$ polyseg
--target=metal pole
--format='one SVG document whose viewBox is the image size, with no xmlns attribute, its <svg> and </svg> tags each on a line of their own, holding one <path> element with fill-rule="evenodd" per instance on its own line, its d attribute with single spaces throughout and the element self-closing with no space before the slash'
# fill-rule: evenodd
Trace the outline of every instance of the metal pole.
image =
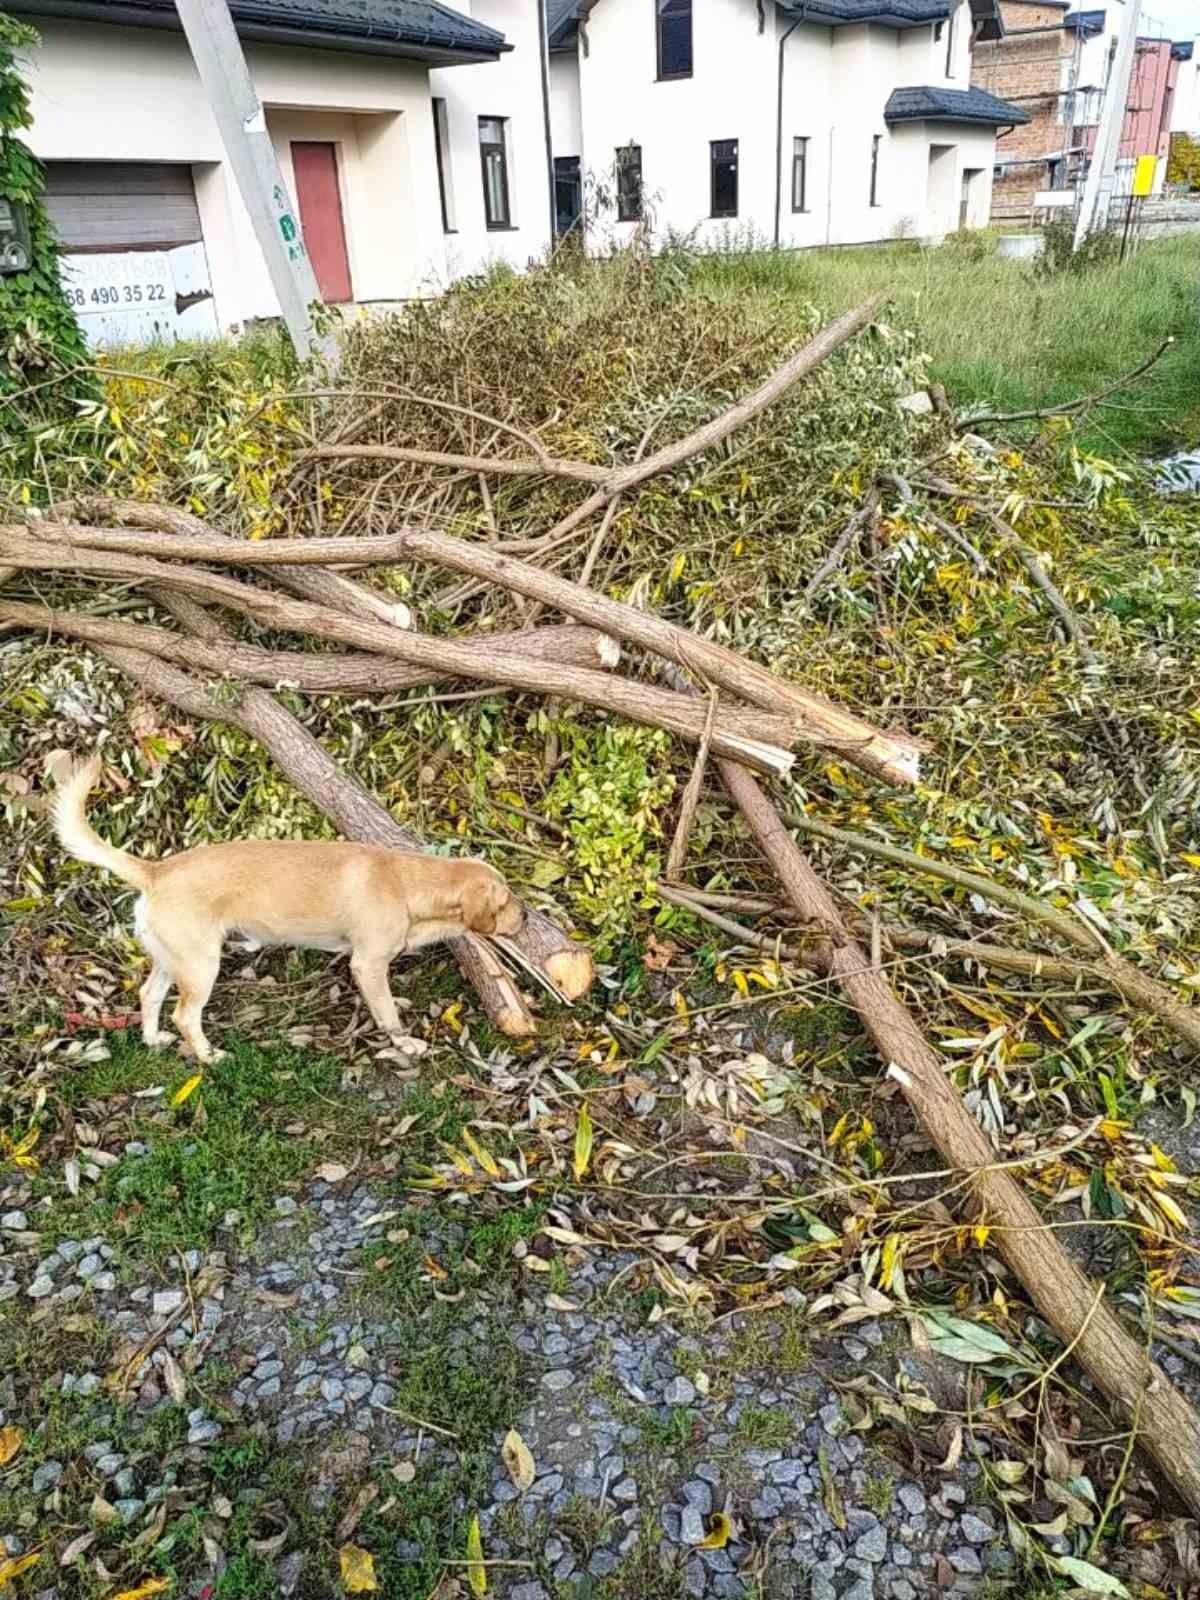
<svg viewBox="0 0 1200 1600">
<path fill-rule="evenodd" d="M 259 101 L 225 0 L 176 0 L 178 14 L 242 199 L 249 214 L 290 337 L 299 358 L 304 361 L 315 349 L 331 355 L 331 341 L 321 341 L 314 329 L 310 307 L 320 303 L 320 295 L 303 240 L 297 212 L 287 192 Z"/>
<path fill-rule="evenodd" d="M 1078 250 L 1088 235 L 1096 228 L 1103 196 L 1106 220 L 1108 202 L 1113 187 L 1136 47 L 1140 0 L 1126 0 L 1114 58 L 1103 101 L 1094 149 L 1076 225 L 1074 248 Z"/>
</svg>

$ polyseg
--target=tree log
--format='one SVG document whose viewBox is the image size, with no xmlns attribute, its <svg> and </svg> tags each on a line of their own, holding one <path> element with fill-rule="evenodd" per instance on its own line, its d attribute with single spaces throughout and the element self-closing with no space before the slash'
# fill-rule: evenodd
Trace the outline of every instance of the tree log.
<svg viewBox="0 0 1200 1600">
<path fill-rule="evenodd" d="M 809 946 L 805 959 L 837 980 L 918 1119 L 947 1164 L 970 1174 L 971 1211 L 990 1226 L 997 1248 L 1023 1284 L 1035 1306 L 1108 1397 L 1139 1430 L 1141 1441 L 1193 1513 L 1200 1513 L 1200 1418 L 1104 1302 L 1096 1285 L 1070 1260 L 1011 1174 L 994 1169 L 995 1152 L 948 1079 L 946 1065 L 921 1034 L 913 1018 L 844 927 L 833 898 L 792 839 L 773 806 L 752 777 L 734 762 L 720 761 L 721 776 L 798 912 L 823 931 Z"/>
<path fill-rule="evenodd" d="M 85 613 L 0 600 L 0 623 L 10 623 L 33 631 L 141 651 L 217 677 L 228 676 L 271 687 L 288 685 L 313 694 L 391 693 L 445 680 L 445 674 L 368 654 L 336 655 L 267 650 L 224 636 L 218 644 L 187 637 L 164 628 Z M 597 667 L 614 667 L 620 655 L 616 642 L 592 630 L 563 625 L 461 640 L 462 648 L 486 661 L 493 651 L 545 660 Z"/>
<path fill-rule="evenodd" d="M 852 713 L 720 645 L 654 615 L 610 599 L 491 548 L 425 530 L 407 529 L 397 535 L 341 540 L 264 541 L 238 546 L 232 553 L 224 542 L 82 527 L 44 525 L 43 538 L 78 552 L 74 565 L 68 557 L 55 570 L 103 570 L 83 563 L 83 552 L 108 552 L 252 566 L 335 561 L 349 549 L 357 562 L 388 563 L 412 559 L 443 566 L 493 582 L 551 606 L 580 621 L 699 673 L 712 682 L 767 712 L 785 713 L 795 720 L 791 743 L 801 737 L 892 783 L 912 784 L 919 776 L 918 743 L 906 734 L 881 731 Z M 16 530 L 0 528 L 0 559 L 19 562 L 13 547 Z M 48 560 L 28 560 L 29 566 L 51 566 Z M 564 688 L 567 698 L 589 698 Z M 714 733 L 713 750 L 722 753 Z M 391 653 L 399 654 L 404 638 Z M 689 735 L 698 740 L 701 727 Z M 542 685 L 546 693 L 561 692 Z"/>
<path fill-rule="evenodd" d="M 485 654 L 465 650 L 459 641 L 434 638 L 351 617 L 190 566 L 122 556 L 90 548 L 18 537 L 0 541 L 0 560 L 28 570 L 78 572 L 167 587 L 237 609 L 271 627 L 312 635 L 400 659 L 444 675 L 463 676 L 587 703 L 698 742 L 706 725 L 705 710 L 685 696 L 596 671 L 551 661 L 539 661 L 490 649 Z M 789 771 L 793 759 L 787 748 L 796 736 L 795 723 L 787 716 L 742 708 L 722 711 L 715 722 L 711 742 L 713 751 L 731 756 L 759 770 L 776 773 Z M 102 534 L 115 539 L 154 541 L 162 536 L 139 533 Z"/>
<path fill-rule="evenodd" d="M 57 503 L 51 517 L 56 522 L 97 521 L 181 536 L 202 537 L 223 541 L 236 550 L 243 542 L 216 530 L 192 512 L 158 503 L 108 496 L 83 496 Z M 275 573 L 276 582 L 294 594 L 318 604 L 327 605 L 363 620 L 374 620 L 405 628 L 413 624 L 409 607 L 337 573 L 300 566 L 284 566 Z"/>
</svg>

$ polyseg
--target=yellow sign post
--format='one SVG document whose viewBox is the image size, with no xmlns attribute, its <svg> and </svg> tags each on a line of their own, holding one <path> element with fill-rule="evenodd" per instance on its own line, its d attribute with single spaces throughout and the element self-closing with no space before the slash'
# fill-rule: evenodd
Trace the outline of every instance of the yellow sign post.
<svg viewBox="0 0 1200 1600">
<path fill-rule="evenodd" d="M 1143 198 L 1149 196 L 1153 191 L 1159 157 L 1152 154 L 1137 156 L 1134 171 L 1133 184 L 1131 192 L 1134 197 Z"/>
</svg>

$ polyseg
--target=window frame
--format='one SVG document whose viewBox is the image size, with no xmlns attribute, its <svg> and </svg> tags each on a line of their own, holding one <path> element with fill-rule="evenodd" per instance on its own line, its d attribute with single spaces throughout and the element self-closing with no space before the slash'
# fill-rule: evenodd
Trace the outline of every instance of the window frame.
<svg viewBox="0 0 1200 1600">
<path fill-rule="evenodd" d="M 810 136 L 793 136 L 792 173 L 791 185 L 793 214 L 806 214 L 809 210 L 807 203 L 807 175 L 808 155 Z M 797 204 L 797 172 L 800 176 L 799 195 L 799 204 Z"/>
<path fill-rule="evenodd" d="M 643 220 L 644 212 L 642 169 L 642 146 L 633 143 L 615 148 L 616 173 L 617 219 L 619 223 L 638 223 Z M 631 195 L 622 187 L 622 178 L 630 168 L 636 171 L 636 191 Z M 629 157 L 636 155 L 636 160 L 630 162 Z"/>
<path fill-rule="evenodd" d="M 513 230 L 511 196 L 508 167 L 507 118 L 490 115 L 479 115 L 478 127 L 485 224 L 488 231 L 509 231 Z M 503 201 L 503 220 L 493 220 L 490 208 L 488 172 L 488 155 L 498 155 L 500 164 L 500 176 Z M 499 140 L 485 140 L 483 136 L 484 123 L 494 123 L 499 125 L 501 135 Z"/>
<path fill-rule="evenodd" d="M 435 142 L 435 154 L 443 230 L 444 234 L 455 234 L 457 230 L 449 168 L 449 155 L 450 151 L 447 102 L 444 97 L 432 96 L 431 100 Z"/>
<path fill-rule="evenodd" d="M 878 197 L 879 160 L 882 138 L 882 134 L 874 133 L 872 139 L 869 206 L 876 209 L 880 204 Z"/>
<path fill-rule="evenodd" d="M 710 218 L 720 220 L 736 219 L 739 213 L 740 191 L 738 166 L 739 156 L 739 139 L 710 140 Z M 733 210 L 717 210 L 717 173 L 719 164 L 732 162 L 733 171 Z M 732 147 L 732 156 L 718 157 L 718 148 Z"/>
<path fill-rule="evenodd" d="M 654 17 L 656 52 L 656 82 L 666 82 L 691 78 L 694 73 L 694 0 L 652 0 L 654 7 Z M 663 44 L 662 23 L 667 5 L 685 6 L 689 33 L 688 42 L 688 65 L 686 70 L 663 72 Z"/>
<path fill-rule="evenodd" d="M 954 49 L 956 38 L 956 31 L 955 24 L 959 6 L 955 5 L 946 20 L 946 50 L 944 76 L 949 79 L 953 77 L 954 55 Z"/>
</svg>

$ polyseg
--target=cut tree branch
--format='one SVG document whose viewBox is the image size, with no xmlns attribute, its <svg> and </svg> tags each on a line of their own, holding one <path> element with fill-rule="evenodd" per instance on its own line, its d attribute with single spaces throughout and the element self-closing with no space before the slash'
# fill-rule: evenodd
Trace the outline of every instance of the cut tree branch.
<svg viewBox="0 0 1200 1600">
<path fill-rule="evenodd" d="M 307 448 L 297 459 L 297 464 L 320 460 L 380 460 L 406 462 L 422 465 L 444 466 L 475 473 L 505 476 L 549 476 L 595 484 L 606 484 L 613 469 L 599 465 L 556 458 L 528 459 L 463 455 L 447 452 L 380 444 L 332 444 Z"/>
<path fill-rule="evenodd" d="M 1125 1417 L 1140 1423 L 1144 1445 L 1193 1513 L 1200 1512 L 1200 1418 L 1109 1308 L 1096 1287 L 1064 1251 L 1011 1174 L 995 1168 L 995 1152 L 953 1086 L 943 1061 L 922 1035 L 910 1014 L 844 927 L 831 894 L 792 839 L 780 817 L 753 778 L 734 762 L 720 761 L 723 781 L 800 915 L 821 931 L 806 949 L 805 960 L 838 981 L 920 1123 L 947 1163 L 970 1176 L 970 1210 L 991 1229 L 995 1245 L 1022 1283 L 1039 1312 Z"/>
<path fill-rule="evenodd" d="M 396 535 L 345 540 L 262 541 L 229 549 L 225 542 L 196 538 L 175 539 L 138 532 L 47 524 L 40 528 L 43 540 L 70 547 L 75 554 L 55 570 L 89 570 L 84 553 L 99 551 L 258 567 L 329 562 L 350 547 L 356 561 L 371 564 L 415 560 L 450 568 L 508 588 L 699 674 L 719 687 L 770 712 L 788 714 L 795 722 L 791 743 L 804 739 L 893 784 L 913 784 L 919 776 L 919 743 L 906 733 L 882 731 L 854 714 L 722 646 L 652 614 L 601 595 L 488 546 L 421 529 L 407 529 Z M 14 529 L 0 529 L 0 560 L 20 562 Z M 391 653 L 402 654 L 412 636 L 403 636 Z M 25 564 L 39 566 L 40 552 Z M 367 648 L 384 650 L 373 641 Z"/>
<path fill-rule="evenodd" d="M 968 414 L 958 417 L 955 424 L 956 429 L 970 431 L 984 424 L 1001 424 L 1069 415 L 1101 403 L 1114 393 L 1132 384 L 1146 374 L 1175 342 L 1174 336 L 1167 336 L 1152 355 L 1102 389 L 1074 400 L 1050 407 L 1009 413 L 994 413 Z"/>
</svg>

